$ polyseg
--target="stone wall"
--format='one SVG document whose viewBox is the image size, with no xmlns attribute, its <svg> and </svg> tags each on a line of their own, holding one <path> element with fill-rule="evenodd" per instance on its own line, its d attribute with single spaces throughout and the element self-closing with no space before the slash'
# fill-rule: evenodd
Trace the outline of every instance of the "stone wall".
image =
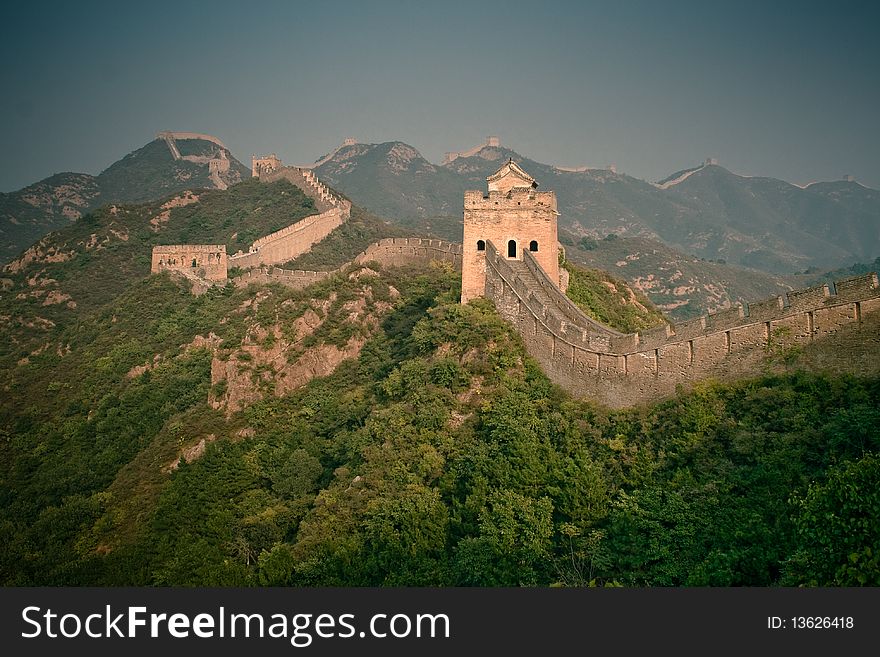
<svg viewBox="0 0 880 657">
<path fill-rule="evenodd" d="M 282 167 L 282 168 L 258 175 L 262 182 L 273 182 L 281 179 L 285 179 L 301 189 L 305 194 L 313 199 L 319 212 L 325 212 L 336 207 L 350 207 L 351 203 L 335 193 L 320 181 L 311 170 L 298 167 Z"/>
<path fill-rule="evenodd" d="M 252 177 L 259 177 L 262 175 L 266 175 L 282 168 L 282 161 L 274 153 L 264 156 L 260 156 L 252 155 Z"/>
<path fill-rule="evenodd" d="M 309 251 L 313 245 L 324 239 L 327 235 L 350 217 L 351 203 L 334 192 L 316 178 L 312 171 L 295 167 L 285 167 L 262 174 L 258 175 L 262 182 L 271 182 L 284 179 L 298 187 L 313 200 L 320 214 L 311 216 L 255 241 L 247 253 L 239 252 L 229 257 L 230 266 L 245 268 L 276 265 L 289 261 Z"/>
<path fill-rule="evenodd" d="M 246 287 L 250 284 L 263 284 L 276 283 L 296 289 L 301 289 L 321 280 L 324 280 L 332 276 L 334 272 L 323 272 L 299 270 L 288 270 L 276 268 L 260 268 L 248 271 L 232 280 L 236 287 Z"/>
<path fill-rule="evenodd" d="M 434 239 L 410 238 L 385 238 L 371 245 L 354 259 L 354 263 L 361 264 L 376 260 L 384 266 L 402 266 L 410 264 L 422 264 L 434 261 L 445 261 L 460 269 L 462 249 L 460 244 Z"/>
<path fill-rule="evenodd" d="M 180 140 L 186 140 L 190 139 L 207 141 L 213 143 L 221 148 L 225 150 L 229 150 L 223 142 L 214 136 L 202 133 L 174 131 L 165 131 L 157 134 L 157 138 Z"/>
<path fill-rule="evenodd" d="M 293 259 L 309 251 L 313 245 L 321 241 L 333 230 L 344 222 L 349 216 L 347 208 L 335 207 L 320 214 L 307 217 L 298 222 L 255 241 L 247 254 L 240 252 L 229 257 L 229 265 L 244 268 L 277 265 Z"/>
<path fill-rule="evenodd" d="M 772 352 L 819 343 L 831 346 L 843 339 L 867 346 L 864 352 L 875 356 L 856 362 L 846 355 L 852 350 L 829 350 L 821 365 L 838 371 L 865 372 L 880 370 L 880 290 L 876 273 L 837 282 L 833 288 L 821 286 L 653 330 L 623 336 L 571 309 L 548 289 L 549 279 L 527 263 L 520 265 L 501 256 L 493 243 L 487 246 L 485 295 L 494 301 L 501 315 L 515 326 L 523 338 L 528 352 L 539 362 L 549 377 L 574 395 L 588 397 L 612 407 L 624 407 L 673 395 L 677 387 L 708 378 L 728 380 L 759 374 Z"/>
<path fill-rule="evenodd" d="M 227 257 L 225 245 L 164 245 L 154 247 L 152 253 L 151 273 L 157 273 L 168 270 L 173 270 L 193 274 L 200 278 L 210 281 L 225 281 L 227 277 Z"/>
<path fill-rule="evenodd" d="M 236 287 L 245 287 L 252 283 L 262 284 L 275 283 L 298 289 L 304 288 L 313 283 L 327 278 L 345 269 L 352 264 L 366 264 L 372 262 L 377 262 L 386 267 L 403 266 L 414 264 L 426 264 L 433 261 L 446 261 L 459 268 L 461 261 L 461 245 L 441 240 L 416 238 L 386 238 L 372 244 L 350 262 L 333 271 L 321 272 L 272 268 L 263 268 L 252 270 L 232 279 Z"/>
<path fill-rule="evenodd" d="M 168 265 L 169 258 L 175 262 L 204 262 L 210 271 L 205 280 L 216 281 L 225 281 L 227 277 L 227 265 L 244 268 L 273 266 L 291 260 L 308 251 L 350 217 L 351 203 L 335 193 L 318 180 L 311 171 L 287 167 L 260 177 L 264 182 L 287 178 L 313 199 L 320 213 L 305 218 L 280 230 L 258 239 L 250 247 L 247 253 L 239 252 L 227 258 L 224 245 L 221 256 L 198 255 L 205 251 L 216 247 L 201 245 L 154 246 L 151 273 L 171 268 L 184 269 L 183 265 Z M 189 258 L 175 257 L 174 253 L 181 253 L 188 249 L 194 253 Z M 212 168 L 212 174 L 218 173 Z"/>
</svg>

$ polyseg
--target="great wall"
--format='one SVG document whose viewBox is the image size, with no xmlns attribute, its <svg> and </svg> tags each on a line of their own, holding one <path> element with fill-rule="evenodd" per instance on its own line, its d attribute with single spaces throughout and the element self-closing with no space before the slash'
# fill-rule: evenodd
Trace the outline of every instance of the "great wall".
<svg viewBox="0 0 880 657">
<path fill-rule="evenodd" d="M 207 164 L 209 168 L 209 177 L 217 189 L 225 190 L 229 187 L 223 176 L 230 171 L 230 160 L 228 156 L 229 150 L 221 140 L 210 135 L 199 133 L 171 131 L 163 131 L 156 135 L 157 139 L 164 140 L 174 160 L 181 160 L 201 164 Z M 177 145 L 177 140 L 198 140 L 205 141 L 215 144 L 220 150 L 213 156 L 182 155 Z"/>
<path fill-rule="evenodd" d="M 550 379 L 578 397 L 588 397 L 612 407 L 624 407 L 673 395 L 678 387 L 709 378 L 729 380 L 760 374 L 772 350 L 799 346 L 826 339 L 834 340 L 839 332 L 857 331 L 858 335 L 846 337 L 859 343 L 869 351 L 880 353 L 880 289 L 876 273 L 839 281 L 832 287 L 828 285 L 802 290 L 676 324 L 638 333 L 621 334 L 587 317 L 554 285 L 526 250 L 521 261 L 505 259 L 491 242 L 487 247 L 486 297 L 492 299 L 501 315 L 518 329 L 530 355 L 539 362 Z M 839 358 L 829 359 L 825 365 L 855 373 L 875 372 L 878 362 L 840 362 Z"/>
<path fill-rule="evenodd" d="M 227 281 L 229 266 L 243 269 L 271 266 L 289 261 L 308 251 L 350 217 L 351 203 L 335 193 L 317 179 L 311 170 L 298 167 L 284 167 L 276 156 L 272 155 L 261 158 L 253 157 L 252 174 L 263 182 L 272 182 L 283 179 L 292 183 L 312 199 L 319 213 L 305 218 L 275 232 L 257 239 L 246 253 L 241 251 L 227 256 L 225 248 L 214 245 L 170 245 L 158 246 L 153 249 L 151 272 L 156 273 L 165 270 L 175 270 L 204 285 Z"/>
<path fill-rule="evenodd" d="M 538 361 L 549 378 L 576 396 L 587 397 L 612 407 L 624 407 L 669 396 L 679 388 L 707 378 L 730 380 L 760 373 L 773 353 L 789 353 L 811 343 L 848 341 L 859 346 L 845 355 L 827 353 L 823 366 L 854 373 L 880 370 L 880 287 L 875 273 L 780 296 L 691 320 L 638 333 L 622 334 L 586 316 L 563 292 L 553 249 L 553 262 L 539 243 L 556 235 L 556 200 L 553 192 L 536 192 L 537 183 L 511 161 L 487 179 L 488 193 L 465 191 L 462 301 L 474 297 L 476 289 L 493 301 L 500 314 L 518 330 L 529 353 Z M 862 350 L 866 358 L 853 359 L 852 352 Z"/>
<path fill-rule="evenodd" d="M 418 238 L 388 238 L 373 244 L 349 263 L 333 271 L 322 272 L 278 269 L 256 256 L 247 261 L 259 265 L 230 280 L 235 286 L 275 283 L 300 289 L 330 277 L 352 264 L 375 262 L 388 267 L 443 260 L 462 270 L 463 302 L 474 296 L 486 296 L 521 335 L 528 353 L 536 359 L 550 379 L 577 397 L 587 397 L 611 407 L 624 407 L 668 397 L 679 389 L 705 379 L 731 380 L 762 373 L 770 354 L 814 344 L 843 344 L 845 354 L 827 352 L 820 365 L 851 373 L 875 373 L 880 370 L 880 289 L 876 272 L 782 295 L 687 321 L 627 335 L 619 332 L 587 316 L 560 290 L 559 281 L 547 274 L 547 251 L 555 257 L 555 249 L 539 250 L 535 234 L 546 240 L 555 235 L 556 205 L 552 192 L 535 192 L 536 182 L 510 162 L 490 178 L 490 193 L 465 192 L 465 244 Z M 276 254 L 269 245 L 280 239 L 291 244 L 276 262 L 288 261 L 290 252 L 304 253 L 346 218 L 351 205 L 320 184 L 310 171 L 287 167 L 260 173 L 255 165 L 255 174 L 268 181 L 284 177 L 306 188 L 325 211 L 260 240 L 255 252 L 228 257 L 229 262 L 261 254 Z M 154 272 L 157 258 L 176 259 L 171 268 L 191 269 L 193 262 L 202 256 L 207 275 L 213 265 L 217 282 L 226 281 L 225 248 L 221 245 L 177 245 L 154 248 Z M 503 251 L 494 243 L 500 234 L 507 242 Z M 308 233 L 307 227 L 316 224 L 322 227 Z M 301 231 L 295 227 L 311 220 Z"/>
<path fill-rule="evenodd" d="M 262 284 L 274 283 L 294 288 L 301 289 L 318 281 L 329 278 L 353 265 L 362 265 L 372 262 L 376 262 L 386 267 L 411 265 L 442 261 L 448 262 L 457 268 L 461 268 L 461 244 L 434 239 L 418 238 L 385 238 L 371 245 L 351 261 L 334 270 L 324 271 L 291 270 L 264 267 L 248 271 L 230 280 L 238 287 L 245 287 L 251 283 Z"/>
</svg>

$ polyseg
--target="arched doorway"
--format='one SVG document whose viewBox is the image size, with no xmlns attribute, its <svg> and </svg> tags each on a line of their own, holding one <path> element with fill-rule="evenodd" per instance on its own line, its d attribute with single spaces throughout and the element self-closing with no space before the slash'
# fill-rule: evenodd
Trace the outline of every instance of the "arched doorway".
<svg viewBox="0 0 880 657">
<path fill-rule="evenodd" d="M 529 245 L 529 250 L 532 252 L 537 252 L 538 250 L 538 242 L 534 240 L 532 240 Z"/>
<path fill-rule="evenodd" d="M 517 245 L 515 240 L 509 240 L 507 248 L 507 258 L 517 258 Z"/>
<path fill-rule="evenodd" d="M 486 247 L 485 242 L 484 240 L 478 240 L 477 243 L 477 251 L 485 251 Z"/>
</svg>

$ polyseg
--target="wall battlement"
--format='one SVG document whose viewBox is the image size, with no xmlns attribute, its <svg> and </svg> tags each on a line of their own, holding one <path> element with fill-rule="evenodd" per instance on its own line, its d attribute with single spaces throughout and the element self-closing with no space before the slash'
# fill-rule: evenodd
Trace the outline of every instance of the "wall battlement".
<svg viewBox="0 0 880 657">
<path fill-rule="evenodd" d="M 361 265 L 376 261 L 384 266 L 403 266 L 413 264 L 424 264 L 434 261 L 445 261 L 459 267 L 461 263 L 461 244 L 441 240 L 417 238 L 385 238 L 370 245 L 351 261 L 332 271 L 287 270 L 278 268 L 260 268 L 249 271 L 231 280 L 238 287 L 245 287 L 252 283 L 275 283 L 298 289 L 304 288 L 318 281 L 326 279 L 344 270 L 352 264 Z"/>
<path fill-rule="evenodd" d="M 485 194 L 478 190 L 469 190 L 465 192 L 465 209 L 519 209 L 525 204 L 531 206 L 545 206 L 555 211 L 557 206 L 555 193 L 550 191 L 538 191 L 527 189 L 514 189 L 506 193 L 499 191 L 491 191 Z"/>
<path fill-rule="evenodd" d="M 338 195 L 318 179 L 312 170 L 298 167 L 282 167 L 269 170 L 261 171 L 258 176 L 262 182 L 273 182 L 281 179 L 285 179 L 301 189 L 314 200 L 317 208 L 322 213 L 337 207 L 342 207 L 350 211 L 350 202 Z"/>
<path fill-rule="evenodd" d="M 880 346 L 876 322 L 880 320 L 880 287 L 876 273 L 840 280 L 832 286 L 818 286 L 676 324 L 624 335 L 605 327 L 562 301 L 563 295 L 527 254 L 521 264 L 502 257 L 493 243 L 487 246 L 486 267 L 486 296 L 493 300 L 500 313 L 518 329 L 530 354 L 537 359 L 551 379 L 575 395 L 590 397 L 613 407 L 627 406 L 672 395 L 678 387 L 706 378 L 731 379 L 760 373 L 770 349 L 804 345 L 848 330 L 860 331 L 869 318 L 874 328 L 864 329 L 857 341 Z M 880 364 L 833 362 L 835 366 L 850 372 Z"/>
<path fill-rule="evenodd" d="M 371 245 L 352 261 L 356 264 L 362 264 L 372 261 L 376 261 L 386 266 L 397 266 L 435 261 L 445 261 L 460 269 L 462 251 L 461 244 L 435 239 L 413 238 L 385 238 Z"/>
</svg>

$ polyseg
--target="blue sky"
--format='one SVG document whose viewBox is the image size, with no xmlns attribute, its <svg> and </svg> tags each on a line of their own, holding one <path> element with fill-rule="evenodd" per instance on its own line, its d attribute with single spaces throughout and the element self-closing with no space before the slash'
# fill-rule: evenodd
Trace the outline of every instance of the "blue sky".
<svg viewBox="0 0 880 657">
<path fill-rule="evenodd" d="M 739 2 L 440 2 L 184 2 L 9 3 L 0 30 L 0 79 L 5 94 L 0 107 L 0 191 L 10 191 L 62 170 L 96 173 L 166 129 L 207 132 L 219 136 L 246 165 L 252 152 L 276 152 L 288 163 L 311 162 L 350 135 L 363 142 L 406 141 L 436 163 L 447 150 L 466 149 L 490 134 L 501 136 L 502 143 L 536 160 L 567 166 L 616 164 L 619 170 L 652 181 L 711 156 L 738 173 L 773 176 L 800 183 L 851 175 L 865 184 L 880 189 L 880 52 L 878 3 Z"/>
</svg>

